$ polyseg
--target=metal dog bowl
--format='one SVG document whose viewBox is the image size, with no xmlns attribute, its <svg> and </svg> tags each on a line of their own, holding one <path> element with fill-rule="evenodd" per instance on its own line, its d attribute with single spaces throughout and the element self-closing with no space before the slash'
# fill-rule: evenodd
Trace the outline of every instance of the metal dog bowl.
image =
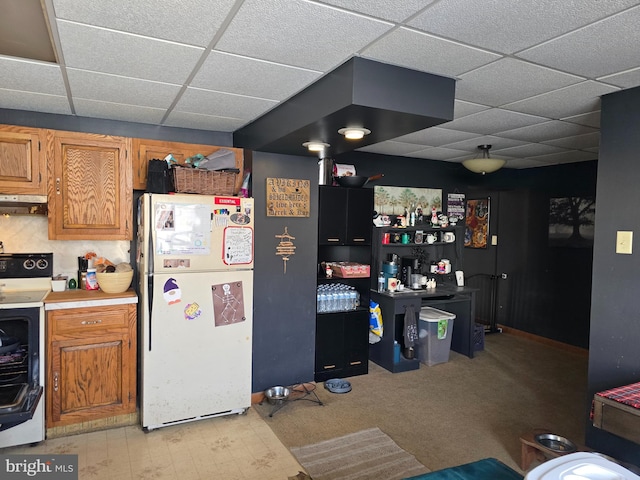
<svg viewBox="0 0 640 480">
<path fill-rule="evenodd" d="M 264 392 L 266 398 L 269 403 L 275 405 L 283 403 L 289 397 L 291 392 L 289 388 L 282 386 L 275 386 L 268 389 Z"/>
<path fill-rule="evenodd" d="M 570 453 L 574 452 L 578 449 L 575 444 L 566 438 L 564 437 L 549 433 L 542 434 L 535 435 L 535 441 L 546 448 L 555 452 L 562 453 Z"/>
</svg>

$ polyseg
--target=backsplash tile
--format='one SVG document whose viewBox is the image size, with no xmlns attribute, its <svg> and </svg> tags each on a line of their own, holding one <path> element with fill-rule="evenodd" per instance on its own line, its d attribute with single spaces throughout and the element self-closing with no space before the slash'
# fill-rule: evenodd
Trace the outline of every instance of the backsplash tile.
<svg viewBox="0 0 640 480">
<path fill-rule="evenodd" d="M 130 241 L 88 241 L 48 240 L 48 225 L 46 216 L 34 215 L 32 216 L 0 216 L 0 239 L 3 243 L 5 253 L 43 253 L 54 252 L 54 275 L 77 276 L 78 265 L 77 258 L 90 251 L 94 252 L 99 256 L 105 257 L 114 263 L 130 262 Z"/>
</svg>

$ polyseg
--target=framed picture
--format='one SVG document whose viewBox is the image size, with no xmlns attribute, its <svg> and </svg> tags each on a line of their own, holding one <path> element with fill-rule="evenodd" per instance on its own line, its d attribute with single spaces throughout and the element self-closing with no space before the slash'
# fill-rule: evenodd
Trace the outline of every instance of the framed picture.
<svg viewBox="0 0 640 480">
<path fill-rule="evenodd" d="M 465 227 L 465 233 L 464 246 L 470 248 L 487 248 L 489 231 L 489 216 L 490 198 L 482 198 L 484 199 L 467 200 Z"/>
<path fill-rule="evenodd" d="M 408 212 L 416 212 L 417 223 L 423 223 L 431 218 L 432 207 L 436 209 L 436 211 L 441 212 L 443 207 L 442 202 L 442 189 L 387 186 L 374 186 L 374 209 L 379 215 L 392 216 L 403 215 Z"/>
<path fill-rule="evenodd" d="M 549 215 L 549 246 L 554 247 L 570 247 L 575 248 L 592 247 L 594 236 L 595 202 L 595 197 L 561 197 L 559 198 L 550 198 Z"/>
</svg>

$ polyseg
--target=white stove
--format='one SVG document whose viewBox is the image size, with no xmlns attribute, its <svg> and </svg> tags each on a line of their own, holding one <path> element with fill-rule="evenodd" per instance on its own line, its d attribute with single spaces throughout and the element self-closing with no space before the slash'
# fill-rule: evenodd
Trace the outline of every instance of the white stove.
<svg viewBox="0 0 640 480">
<path fill-rule="evenodd" d="M 5 340 L 5 348 L 0 347 L 0 448 L 42 442 L 45 438 L 45 400 L 44 396 L 45 364 L 45 323 L 44 300 L 50 291 L 53 266 L 53 254 L 49 253 L 33 254 L 0 254 L 0 340 Z"/>
</svg>

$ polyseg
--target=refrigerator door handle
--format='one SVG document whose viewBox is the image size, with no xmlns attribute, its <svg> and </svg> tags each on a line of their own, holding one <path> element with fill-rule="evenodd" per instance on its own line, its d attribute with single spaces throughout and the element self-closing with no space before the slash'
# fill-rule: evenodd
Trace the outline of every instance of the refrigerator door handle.
<svg viewBox="0 0 640 480">
<path fill-rule="evenodd" d="M 152 318 L 153 296 L 153 276 L 151 273 L 148 277 L 148 296 L 147 294 L 148 300 L 148 338 L 149 340 L 148 351 L 151 351 L 152 347 Z"/>
</svg>

